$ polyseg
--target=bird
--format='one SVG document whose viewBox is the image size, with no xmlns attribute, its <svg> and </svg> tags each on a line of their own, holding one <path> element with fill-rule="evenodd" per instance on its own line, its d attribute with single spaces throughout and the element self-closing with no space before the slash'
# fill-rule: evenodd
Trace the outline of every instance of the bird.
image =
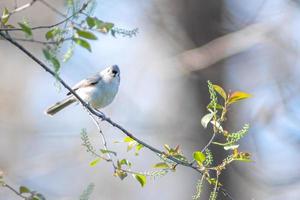
<svg viewBox="0 0 300 200">
<path fill-rule="evenodd" d="M 73 86 L 72 89 L 75 93 L 93 108 L 98 110 L 107 106 L 112 103 L 118 91 L 120 83 L 120 70 L 118 65 L 112 65 L 99 72 L 93 76 L 82 80 Z M 77 101 L 76 97 L 69 91 L 66 98 L 58 102 L 46 109 L 45 114 L 52 116 L 54 115 L 68 106 Z"/>
</svg>

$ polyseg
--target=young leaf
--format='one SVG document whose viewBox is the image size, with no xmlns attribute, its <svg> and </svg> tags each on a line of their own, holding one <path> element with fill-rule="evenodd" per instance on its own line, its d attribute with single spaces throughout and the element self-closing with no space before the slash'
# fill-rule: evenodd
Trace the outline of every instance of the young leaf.
<svg viewBox="0 0 300 200">
<path fill-rule="evenodd" d="M 171 149 L 169 145 L 168 144 L 164 144 L 164 148 L 169 152 Z"/>
<path fill-rule="evenodd" d="M 134 146 L 138 144 L 137 143 L 136 141 L 131 141 L 133 142 L 129 142 L 128 141 L 127 152 L 133 149 Z"/>
<path fill-rule="evenodd" d="M 209 113 L 205 115 L 204 115 L 201 120 L 201 123 L 204 128 L 207 128 L 208 123 L 211 121 L 214 115 L 214 113 Z"/>
<path fill-rule="evenodd" d="M 117 153 L 114 151 L 102 149 L 100 149 L 101 153 L 106 154 L 106 153 L 110 153 L 114 155 L 115 156 L 117 156 Z"/>
<path fill-rule="evenodd" d="M 1 19 L 2 24 L 5 25 L 6 25 L 7 21 L 8 23 L 9 16 L 9 12 L 7 8 L 4 8 Z"/>
<path fill-rule="evenodd" d="M 73 55 L 74 49 L 74 45 L 72 45 L 72 46 L 68 48 L 67 52 L 63 55 L 63 62 L 67 62 Z"/>
<path fill-rule="evenodd" d="M 156 164 L 152 167 L 157 168 L 164 168 L 162 169 L 170 168 L 170 167 L 167 163 L 163 162 L 161 162 Z"/>
<path fill-rule="evenodd" d="M 146 176 L 145 175 L 137 174 L 133 174 L 133 177 L 139 182 L 142 187 L 144 187 L 146 183 Z"/>
<path fill-rule="evenodd" d="M 97 26 L 98 30 L 103 33 L 108 33 L 114 26 L 114 24 L 113 23 L 105 22 L 107 23 L 103 23 L 99 26 Z"/>
<path fill-rule="evenodd" d="M 99 18 L 94 18 L 95 25 L 98 30 L 104 23 L 103 21 L 98 19 Z"/>
<path fill-rule="evenodd" d="M 141 150 L 144 146 L 141 144 L 139 144 L 136 146 L 136 150 L 137 152 Z"/>
<path fill-rule="evenodd" d="M 44 56 L 47 60 L 51 60 L 52 56 L 49 50 L 47 49 L 43 49 L 43 52 Z"/>
<path fill-rule="evenodd" d="M 131 161 L 130 163 L 127 159 L 123 159 L 120 161 L 120 165 L 126 165 L 130 167 L 131 165 Z"/>
<path fill-rule="evenodd" d="M 226 145 L 228 146 L 224 146 L 225 151 L 226 150 L 231 150 L 236 149 L 240 146 L 238 145 Z"/>
<path fill-rule="evenodd" d="M 31 29 L 27 24 L 23 23 L 18 23 L 24 33 L 28 36 L 32 36 L 32 30 Z"/>
<path fill-rule="evenodd" d="M 97 158 L 95 159 L 88 164 L 92 167 L 93 167 L 97 165 L 101 160 L 101 158 Z"/>
<path fill-rule="evenodd" d="M 231 95 L 230 93 L 229 102 L 227 103 L 231 104 L 241 100 L 243 100 L 251 97 L 252 95 L 249 94 L 244 92 L 239 91 L 235 91 L 237 92 L 233 92 Z"/>
<path fill-rule="evenodd" d="M 115 174 L 114 172 L 114 176 L 116 176 L 120 178 L 122 180 L 126 178 L 127 177 L 127 173 L 125 172 L 121 169 L 116 169 Z"/>
<path fill-rule="evenodd" d="M 234 158 L 234 160 L 245 162 L 252 162 L 251 158 L 250 160 L 251 155 L 249 153 L 245 152 L 237 152 L 239 153 L 235 153 Z"/>
<path fill-rule="evenodd" d="M 47 40 L 51 39 L 57 35 L 60 31 L 61 30 L 57 27 L 54 28 L 49 30 L 45 35 L 45 36 Z"/>
<path fill-rule="evenodd" d="M 48 50 L 50 49 L 43 49 L 43 53 L 46 59 L 51 62 L 54 68 L 55 72 L 58 72 L 60 68 L 60 63 L 56 57 Z"/>
<path fill-rule="evenodd" d="M 90 44 L 85 40 L 83 39 L 77 38 L 73 38 L 73 41 L 77 44 L 88 50 L 90 53 L 92 51 L 91 48 Z"/>
<path fill-rule="evenodd" d="M 227 97 L 226 93 L 223 88 L 218 85 L 213 84 L 213 87 L 216 92 L 221 96 L 222 96 L 225 101 Z"/>
<path fill-rule="evenodd" d="M 97 37 L 91 32 L 83 30 L 77 29 L 77 32 L 76 32 L 80 37 L 92 40 L 97 40 Z"/>
<path fill-rule="evenodd" d="M 135 155 L 138 156 L 139 155 L 139 151 L 144 147 L 142 144 L 137 144 L 135 148 Z"/>
<path fill-rule="evenodd" d="M 20 186 L 19 191 L 21 194 L 26 193 L 30 193 L 31 192 L 28 188 L 24 186 Z"/>
<path fill-rule="evenodd" d="M 57 59 L 54 55 L 51 60 L 52 64 L 53 64 L 54 70 L 56 73 L 59 71 L 60 67 L 60 63 L 58 59 Z"/>
<path fill-rule="evenodd" d="M 125 142 L 130 142 L 135 141 L 135 140 L 127 136 L 128 137 L 126 137 L 122 140 Z"/>
<path fill-rule="evenodd" d="M 201 164 L 202 166 L 202 163 L 205 161 L 206 157 L 204 153 L 203 155 L 203 153 L 199 151 L 195 151 L 193 154 L 194 159 L 199 163 L 197 164 Z"/>
<path fill-rule="evenodd" d="M 87 25 L 88 23 L 89 28 L 92 28 L 96 25 L 95 18 L 93 18 L 89 16 L 86 18 Z"/>
</svg>

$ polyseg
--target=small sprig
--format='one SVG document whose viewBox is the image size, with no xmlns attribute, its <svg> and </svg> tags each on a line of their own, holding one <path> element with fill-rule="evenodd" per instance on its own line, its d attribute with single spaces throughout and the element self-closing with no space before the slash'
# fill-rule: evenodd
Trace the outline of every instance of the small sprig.
<svg viewBox="0 0 300 200">
<path fill-rule="evenodd" d="M 202 151 L 195 151 L 193 154 L 194 159 L 193 164 L 196 163 L 199 170 L 204 174 L 201 179 L 197 184 L 197 191 L 193 198 L 195 199 L 200 198 L 201 189 L 205 179 L 210 185 L 213 185 L 213 189 L 211 192 L 209 200 L 216 200 L 217 198 L 218 192 L 223 185 L 219 182 L 219 177 L 222 171 L 226 169 L 226 167 L 234 161 L 242 161 L 247 162 L 251 161 L 249 153 L 245 152 L 239 152 L 238 149 L 239 146 L 238 141 L 242 138 L 248 133 L 249 129 L 249 125 L 247 123 L 239 132 L 230 133 L 223 128 L 223 122 L 227 120 L 226 116 L 228 112 L 229 107 L 233 104 L 241 100 L 251 97 L 251 95 L 247 93 L 239 91 L 231 93 L 227 93 L 221 86 L 213 84 L 208 80 L 208 89 L 210 97 L 210 101 L 207 107 L 208 113 L 201 119 L 201 123 L 205 129 L 210 123 L 213 129 L 212 137 L 205 146 Z M 208 148 L 210 144 L 214 144 L 218 145 L 223 146 L 225 150 L 232 150 L 232 154 L 229 154 L 219 165 L 213 166 L 213 154 Z M 223 143 L 215 142 L 216 135 L 218 135 L 224 140 L 227 142 Z M 214 171 L 216 175 L 214 176 L 211 175 L 211 171 Z M 218 94 L 221 98 L 221 104 L 218 100 Z"/>
</svg>

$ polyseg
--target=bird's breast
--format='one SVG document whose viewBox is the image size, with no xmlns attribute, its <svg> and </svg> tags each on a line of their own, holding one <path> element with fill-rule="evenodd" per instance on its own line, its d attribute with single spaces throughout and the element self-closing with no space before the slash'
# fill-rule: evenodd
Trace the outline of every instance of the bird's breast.
<svg viewBox="0 0 300 200">
<path fill-rule="evenodd" d="M 97 86 L 93 88 L 91 92 L 90 90 L 91 99 L 90 97 L 89 102 L 94 108 L 100 109 L 98 108 L 102 108 L 108 105 L 112 102 L 116 95 L 118 90 L 118 84 L 111 82 L 113 83 L 98 84 L 94 86 Z"/>
</svg>

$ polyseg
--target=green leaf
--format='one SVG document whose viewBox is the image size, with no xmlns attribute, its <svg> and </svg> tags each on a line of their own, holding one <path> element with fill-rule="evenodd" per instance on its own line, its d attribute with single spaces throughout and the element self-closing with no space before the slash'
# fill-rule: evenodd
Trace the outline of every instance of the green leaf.
<svg viewBox="0 0 300 200">
<path fill-rule="evenodd" d="M 115 174 L 114 172 L 114 176 L 116 176 L 120 178 L 122 180 L 126 178 L 127 177 L 127 173 L 125 172 L 121 169 L 116 169 Z"/>
<path fill-rule="evenodd" d="M 142 144 L 137 144 L 135 148 L 135 155 L 138 156 L 139 155 L 139 151 L 144 147 Z"/>
<path fill-rule="evenodd" d="M 224 146 L 225 151 L 226 150 L 231 150 L 236 149 L 240 146 L 238 145 L 226 145 L 228 146 Z"/>
<path fill-rule="evenodd" d="M 145 175 L 137 174 L 133 174 L 133 177 L 139 182 L 142 187 L 144 187 L 146 184 L 146 176 Z"/>
<path fill-rule="evenodd" d="M 91 48 L 90 44 L 85 40 L 80 38 L 73 38 L 73 41 L 77 44 L 88 50 L 90 53 L 92 51 Z"/>
<path fill-rule="evenodd" d="M 52 56 L 49 50 L 47 49 L 43 49 L 43 52 L 44 56 L 47 60 L 51 60 Z"/>
<path fill-rule="evenodd" d="M 253 96 L 249 94 L 244 92 L 239 91 L 235 91 L 237 92 L 234 92 L 231 94 L 230 95 L 228 103 L 231 104 L 236 102 L 242 100 L 252 97 Z"/>
<path fill-rule="evenodd" d="M 244 162 L 253 162 L 253 160 L 246 158 L 238 158 L 233 160 Z"/>
<path fill-rule="evenodd" d="M 97 23 L 97 28 L 100 32 L 104 33 L 108 33 L 114 26 L 114 24 L 113 23 L 105 22 L 106 23 L 101 23 L 99 26 Z"/>
<path fill-rule="evenodd" d="M 74 45 L 72 45 L 72 46 L 68 48 L 67 52 L 63 55 L 63 62 L 67 62 L 73 55 L 74 51 Z"/>
<path fill-rule="evenodd" d="M 60 68 L 60 64 L 59 60 L 55 57 L 52 57 L 51 61 L 53 65 L 55 73 L 56 72 L 57 73 L 58 72 Z"/>
<path fill-rule="evenodd" d="M 250 157 L 252 156 L 248 153 L 246 152 L 239 152 L 238 154 L 234 155 L 234 160 L 244 162 L 253 162 L 253 159 L 252 161 Z"/>
<path fill-rule="evenodd" d="M 10 14 L 9 16 L 9 12 L 7 8 L 4 8 L 1 19 L 2 24 L 5 25 L 6 25 L 6 24 L 8 21 Z"/>
<path fill-rule="evenodd" d="M 58 72 L 60 68 L 60 64 L 59 60 L 55 57 L 56 56 L 52 54 L 49 49 L 43 49 L 43 53 L 46 59 L 51 62 L 53 66 L 56 73 Z"/>
<path fill-rule="evenodd" d="M 137 142 L 135 141 L 131 141 L 133 142 L 128 142 L 127 151 L 128 151 L 132 150 L 135 145 L 137 145 Z"/>
<path fill-rule="evenodd" d="M 204 115 L 201 120 L 201 123 L 204 128 L 207 128 L 208 123 L 211 121 L 214 115 L 214 113 L 209 113 L 205 115 Z"/>
<path fill-rule="evenodd" d="M 213 84 L 213 87 L 216 92 L 221 96 L 222 96 L 225 101 L 227 97 L 226 93 L 223 88 L 218 85 Z"/>
<path fill-rule="evenodd" d="M 169 145 L 168 144 L 164 144 L 164 148 L 169 152 L 171 149 Z"/>
<path fill-rule="evenodd" d="M 136 151 L 140 151 L 144 146 L 142 144 L 138 144 L 136 147 Z"/>
<path fill-rule="evenodd" d="M 161 162 L 156 164 L 152 167 L 157 168 L 164 168 L 162 169 L 170 168 L 170 167 L 167 163 L 163 162 Z"/>
<path fill-rule="evenodd" d="M 135 140 L 127 136 L 128 137 L 126 137 L 122 140 L 125 142 L 130 142 L 135 141 Z"/>
<path fill-rule="evenodd" d="M 83 30 L 77 29 L 77 32 L 76 33 L 81 37 L 92 40 L 97 40 L 97 37 L 91 32 Z"/>
<path fill-rule="evenodd" d="M 97 29 L 101 27 L 104 23 L 103 21 L 98 19 L 98 18 L 95 17 L 94 19 L 95 25 Z"/>
<path fill-rule="evenodd" d="M 203 153 L 199 151 L 195 151 L 193 154 L 194 159 L 198 162 L 199 165 L 203 165 L 201 164 L 205 161 L 206 157 L 204 153 L 203 155 Z"/>
<path fill-rule="evenodd" d="M 178 155 L 174 155 L 172 156 L 182 161 L 186 161 L 187 162 L 188 161 L 186 157 L 180 154 L 176 154 Z"/>
<path fill-rule="evenodd" d="M 28 36 L 32 36 L 32 30 L 31 29 L 27 24 L 23 23 L 18 23 L 24 33 Z"/>
<path fill-rule="evenodd" d="M 210 103 L 207 107 L 207 108 L 212 109 L 213 109 L 215 105 L 216 109 L 222 110 L 223 108 L 223 106 L 219 104 L 211 105 Z"/>
<path fill-rule="evenodd" d="M 46 39 L 48 40 L 53 38 L 54 37 L 59 33 L 60 33 L 60 29 L 57 27 L 54 28 L 49 30 L 45 35 Z"/>
<path fill-rule="evenodd" d="M 110 153 L 114 155 L 115 156 L 117 156 L 117 153 L 114 151 L 110 150 L 100 149 L 101 153 L 106 154 L 106 153 Z"/>
<path fill-rule="evenodd" d="M 127 136 L 128 137 L 126 137 L 122 140 L 127 143 L 128 143 L 127 150 L 127 151 L 131 151 L 129 150 L 133 149 L 134 146 L 138 144 L 135 140 Z"/>
<path fill-rule="evenodd" d="M 126 165 L 130 167 L 131 165 L 131 164 L 127 159 L 123 159 L 120 161 L 118 161 L 118 164 L 120 168 L 122 165 Z"/>
<path fill-rule="evenodd" d="M 215 178 L 208 178 L 207 181 L 212 185 L 216 185 L 217 181 Z M 218 187 L 219 187 L 223 186 L 218 180 Z"/>
<path fill-rule="evenodd" d="M 92 167 L 93 167 L 97 165 L 101 160 L 101 158 L 97 158 L 95 159 L 88 164 Z"/>
<path fill-rule="evenodd" d="M 30 193 L 31 192 L 28 188 L 24 186 L 20 186 L 19 189 L 19 191 L 21 194 L 26 193 Z"/>
<path fill-rule="evenodd" d="M 87 25 L 88 23 L 89 28 L 93 28 L 96 24 L 95 18 L 89 17 L 89 15 L 86 19 Z"/>
</svg>

